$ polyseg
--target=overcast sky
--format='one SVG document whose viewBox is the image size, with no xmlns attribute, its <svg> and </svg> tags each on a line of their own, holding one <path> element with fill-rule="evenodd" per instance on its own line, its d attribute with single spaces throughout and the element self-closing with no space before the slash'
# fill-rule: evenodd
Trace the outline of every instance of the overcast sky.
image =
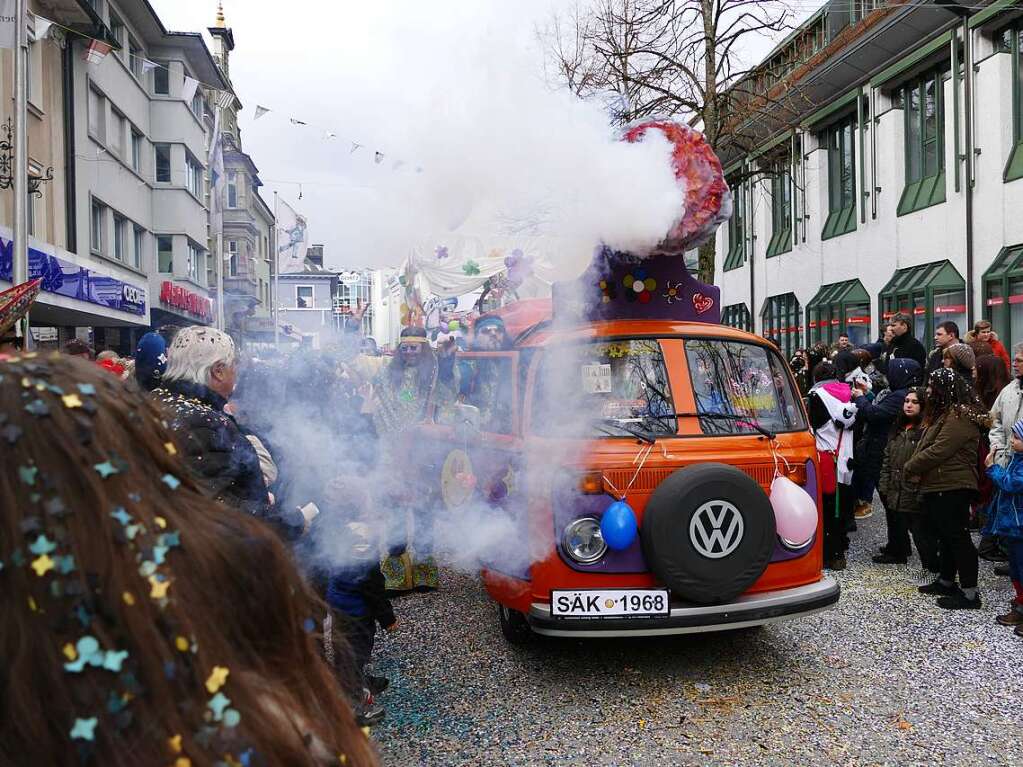
<svg viewBox="0 0 1023 767">
<path fill-rule="evenodd" d="M 325 243 L 328 264 L 338 268 L 400 264 L 406 232 L 388 238 L 390 221 L 398 233 L 401 222 L 417 218 L 396 202 L 401 187 L 419 165 L 438 164 L 437 147 L 424 140 L 424 132 L 445 132 L 445 125 L 476 128 L 472 121 L 479 119 L 479 133 L 492 130 L 486 114 L 474 115 L 474 100 L 485 101 L 487 77 L 540 77 L 539 54 L 530 50 L 535 24 L 562 0 L 445 0 L 439 4 L 393 0 L 373 3 L 360 0 L 224 0 L 224 11 L 237 43 L 231 59 L 231 78 L 244 107 L 241 117 L 242 143 L 262 173 L 264 199 L 272 206 L 274 191 L 309 218 L 310 241 Z M 168 30 L 203 31 L 215 22 L 216 0 L 150 0 Z M 771 47 L 766 40 L 749 54 L 758 58 Z M 258 121 L 253 120 L 256 105 L 273 110 Z M 815 3 L 799 0 L 797 10 L 803 17 Z M 445 196 L 442 188 L 428 191 L 434 197 Z M 374 162 L 375 150 L 385 155 L 379 164 Z M 307 122 L 307 126 L 293 125 L 291 119 Z M 352 153 L 352 142 L 364 145 Z M 480 170 L 466 167 L 466 175 Z M 475 77 L 462 77 L 470 69 Z"/>
</svg>

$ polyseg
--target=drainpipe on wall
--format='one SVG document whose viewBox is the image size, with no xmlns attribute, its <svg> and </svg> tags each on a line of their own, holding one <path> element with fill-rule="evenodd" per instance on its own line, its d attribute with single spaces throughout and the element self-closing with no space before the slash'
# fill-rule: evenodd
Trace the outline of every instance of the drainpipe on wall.
<svg viewBox="0 0 1023 767">
<path fill-rule="evenodd" d="M 754 277 L 755 269 L 755 258 L 753 216 L 753 185 L 751 180 L 746 180 L 743 185 L 749 190 L 745 193 L 746 213 L 746 219 L 743 225 L 749 229 L 749 249 L 750 301 L 751 325 L 755 334 L 758 314 L 756 311 Z M 742 175 L 746 176 L 749 166 L 748 160 L 744 160 L 741 167 Z M 740 186 L 740 195 L 744 193 Z M 743 235 L 747 240 L 745 231 Z"/>
<path fill-rule="evenodd" d="M 62 61 L 64 137 L 64 160 L 66 239 L 66 249 L 70 252 L 77 252 L 76 191 L 74 96 L 74 43 L 69 39 L 62 52 Z"/>
<path fill-rule="evenodd" d="M 973 122 L 974 108 L 972 91 L 973 79 L 973 66 L 972 43 L 968 15 L 962 17 L 963 27 L 964 65 L 964 100 L 965 144 L 966 163 L 965 167 L 966 265 L 967 323 L 972 329 L 974 321 L 974 240 L 973 233 L 974 155 L 974 141 Z"/>
</svg>

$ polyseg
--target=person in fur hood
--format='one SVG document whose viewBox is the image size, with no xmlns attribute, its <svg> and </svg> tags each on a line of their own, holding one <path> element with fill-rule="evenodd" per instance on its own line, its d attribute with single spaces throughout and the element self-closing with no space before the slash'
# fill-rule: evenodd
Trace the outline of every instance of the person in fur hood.
<svg viewBox="0 0 1023 767">
<path fill-rule="evenodd" d="M 1011 371 L 1010 358 L 1006 347 L 1002 344 L 997 335 L 994 331 L 990 322 L 982 319 L 976 322 L 973 329 L 967 333 L 964 340 L 968 343 L 975 341 L 985 342 L 990 345 L 994 354 L 1000 358 L 1005 365 L 1007 371 Z"/>
</svg>

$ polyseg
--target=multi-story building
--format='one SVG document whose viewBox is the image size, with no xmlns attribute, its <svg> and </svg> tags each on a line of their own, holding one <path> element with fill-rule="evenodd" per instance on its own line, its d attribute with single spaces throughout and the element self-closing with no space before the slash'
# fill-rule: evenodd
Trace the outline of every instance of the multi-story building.
<svg viewBox="0 0 1023 767">
<path fill-rule="evenodd" d="M 207 236 L 208 214 L 205 189 L 209 105 L 200 87 L 189 98 L 186 77 L 220 89 L 229 88 L 200 33 L 168 32 L 146 0 L 94 0 L 93 4 L 120 47 L 97 64 L 78 63 L 75 68 L 73 101 L 76 115 L 75 207 L 78 251 L 113 263 L 129 274 L 145 278 L 150 300 L 148 324 L 211 324 L 215 319 L 207 273 Z M 97 329 L 97 345 L 131 350 L 137 330 L 128 343 L 107 338 Z"/>
<path fill-rule="evenodd" d="M 323 245 L 312 245 L 308 248 L 303 272 L 281 273 L 278 277 L 278 302 L 279 321 L 283 333 L 292 340 L 301 339 L 302 345 L 318 349 L 334 341 L 341 331 L 343 314 L 339 309 L 338 295 L 339 277 L 337 272 L 329 271 L 324 265 Z"/>
<path fill-rule="evenodd" d="M 262 185 L 258 170 L 251 157 L 242 150 L 241 132 L 238 126 L 238 113 L 244 108 L 237 96 L 223 111 L 221 122 L 225 176 L 225 203 L 223 231 L 225 312 L 226 329 L 239 342 L 265 343 L 274 340 L 271 312 L 271 242 L 274 226 L 274 214 L 258 192 Z M 214 41 L 213 54 L 225 79 L 230 85 L 230 55 L 235 46 L 233 30 L 226 25 L 222 8 L 218 8 L 215 26 L 208 29 Z M 211 231 L 211 237 L 216 238 L 216 232 Z"/>
<path fill-rule="evenodd" d="M 208 109 L 201 90 L 187 101 L 186 76 L 219 89 L 227 86 L 200 34 L 167 31 L 146 0 L 64 0 L 30 4 L 30 10 L 73 31 L 50 27 L 50 35 L 29 45 L 29 152 L 31 172 L 42 176 L 44 168 L 53 166 L 53 182 L 40 184 L 41 197 L 29 200 L 29 274 L 44 277 L 43 290 L 31 314 L 32 325 L 58 327 L 61 342 L 71 335 L 90 334 L 97 347 L 130 352 L 139 336 L 152 325 L 210 323 L 214 315 L 206 278 L 207 208 L 204 197 L 207 133 L 204 120 Z M 4 200 L 0 280 L 10 280 L 12 202 L 8 194 Z M 84 54 L 93 39 L 110 42 L 115 48 L 100 60 L 86 62 Z M 0 65 L 8 73 L 13 67 L 11 51 L 1 52 Z M 5 77 L 2 94 L 11 105 L 10 76 Z"/>
<path fill-rule="evenodd" d="M 43 276 L 43 291 L 34 304 L 31 318 L 33 326 L 61 327 L 64 339 L 77 327 L 139 328 L 148 324 L 148 288 L 145 273 L 126 269 L 114 260 L 95 257 L 88 247 L 79 247 L 80 201 L 78 191 L 76 126 L 86 118 L 75 101 L 78 74 L 87 66 L 81 58 L 85 42 L 90 39 L 114 41 L 105 17 L 86 0 L 63 0 L 57 3 L 28 2 L 29 42 L 27 61 L 27 137 L 29 174 L 37 191 L 28 198 L 29 274 L 33 277 Z M 10 286 L 13 272 L 13 190 L 0 194 L 0 290 Z M 4 141 L 13 142 L 13 50 L 0 50 L 0 103 L 7 105 L 0 113 Z"/>
<path fill-rule="evenodd" d="M 755 72 L 752 92 L 772 98 L 785 93 L 784 108 L 799 113 L 798 120 L 762 121 L 776 127 L 753 153 L 723 157 L 735 198 L 735 214 L 717 240 L 715 282 L 722 287 L 723 321 L 778 338 L 785 352 L 847 332 L 856 343 L 878 338 L 883 321 L 901 310 L 914 318 L 914 333 L 928 344 L 938 322 L 954 319 L 962 329 L 980 317 L 990 318 L 1005 342 L 1023 342 L 1023 106 L 1023 5 L 1017 2 L 944 4 L 831 1 L 779 46 Z"/>
</svg>

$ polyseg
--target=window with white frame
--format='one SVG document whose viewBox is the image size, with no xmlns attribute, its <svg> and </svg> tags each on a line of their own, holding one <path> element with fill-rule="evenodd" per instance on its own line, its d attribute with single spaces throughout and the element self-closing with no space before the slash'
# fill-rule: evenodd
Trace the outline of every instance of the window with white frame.
<svg viewBox="0 0 1023 767">
<path fill-rule="evenodd" d="M 109 138 L 109 147 L 118 157 L 124 157 L 125 138 L 127 131 L 127 121 L 123 114 L 115 110 L 111 110 L 112 124 L 112 129 Z"/>
<path fill-rule="evenodd" d="M 144 72 L 144 67 L 143 63 L 144 57 L 144 53 L 142 47 L 134 38 L 129 36 L 128 51 L 129 49 L 129 66 L 130 70 L 137 78 L 142 79 Z"/>
<path fill-rule="evenodd" d="M 204 254 L 203 250 L 193 243 L 189 241 L 187 260 L 188 277 L 195 282 L 200 284 L 200 274 L 204 273 L 203 258 Z"/>
<path fill-rule="evenodd" d="M 125 218 L 117 214 L 114 214 L 114 257 L 119 261 L 124 262 L 126 257 L 127 245 L 126 241 L 127 229 L 127 222 Z"/>
<path fill-rule="evenodd" d="M 226 183 L 227 191 L 227 208 L 238 208 L 238 176 L 237 171 L 227 171 L 227 179 Z"/>
<path fill-rule="evenodd" d="M 121 47 L 123 52 L 124 46 L 124 41 L 126 32 L 124 23 L 121 19 L 115 12 L 111 11 L 109 17 L 109 28 L 112 36 L 118 43 Z"/>
<path fill-rule="evenodd" d="M 88 128 L 89 134 L 101 142 L 105 143 L 106 132 L 105 127 L 105 99 L 103 95 L 96 90 L 90 87 L 88 93 Z"/>
<path fill-rule="evenodd" d="M 201 198 L 203 195 L 203 168 L 190 154 L 186 153 L 186 186 L 196 197 Z"/>
<path fill-rule="evenodd" d="M 153 77 L 153 90 L 156 95 L 169 95 L 169 75 L 168 62 L 164 61 L 152 62 L 156 65 L 152 71 Z"/>
<path fill-rule="evenodd" d="M 173 240 L 171 236 L 163 235 L 156 237 L 157 245 L 158 267 L 158 272 L 169 274 L 173 273 Z"/>
<path fill-rule="evenodd" d="M 160 183 L 171 183 L 171 148 L 170 144 L 160 143 L 154 144 L 155 166 L 155 180 Z"/>
<path fill-rule="evenodd" d="M 133 128 L 131 131 L 131 165 L 134 170 L 141 174 L 143 169 L 142 166 L 143 160 L 142 158 L 144 138 L 142 134 Z"/>
<path fill-rule="evenodd" d="M 90 248 L 92 252 L 99 254 L 103 253 L 105 236 L 104 232 L 107 207 L 100 202 L 94 199 L 91 203 L 90 234 Z"/>
<path fill-rule="evenodd" d="M 306 309 L 314 308 L 314 288 L 310 285 L 300 285 L 296 287 L 296 307 Z"/>
<path fill-rule="evenodd" d="M 26 87 L 28 101 L 38 107 L 42 108 L 42 50 L 43 46 L 36 41 L 30 40 L 28 44 Z"/>
<path fill-rule="evenodd" d="M 132 253 L 132 265 L 137 269 L 144 270 L 144 258 L 145 230 L 137 225 L 133 226 Z"/>
<path fill-rule="evenodd" d="M 234 277 L 238 275 L 238 242 L 235 240 L 228 240 L 229 268 L 229 276 Z"/>
</svg>

